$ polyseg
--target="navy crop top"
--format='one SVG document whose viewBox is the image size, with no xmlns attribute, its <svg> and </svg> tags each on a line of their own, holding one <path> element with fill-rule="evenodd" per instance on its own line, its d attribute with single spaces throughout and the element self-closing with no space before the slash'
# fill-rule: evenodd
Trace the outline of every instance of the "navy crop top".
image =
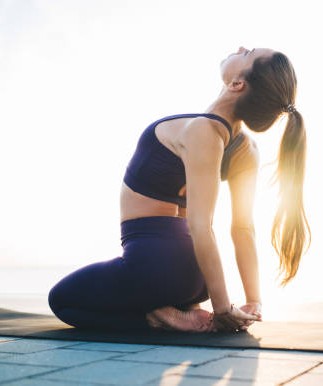
<svg viewBox="0 0 323 386">
<path fill-rule="evenodd" d="M 146 196 L 163 201 L 174 203 L 182 207 L 186 207 L 186 197 L 177 195 L 186 183 L 185 168 L 181 158 L 175 154 L 161 143 L 156 136 L 155 129 L 158 124 L 164 121 L 181 118 L 192 118 L 201 116 L 220 121 L 228 129 L 230 136 L 230 140 L 224 151 L 221 167 L 221 179 L 226 180 L 232 151 L 238 147 L 243 140 L 243 134 L 240 134 L 233 139 L 232 136 L 232 128 L 226 120 L 217 115 L 206 113 L 198 114 L 181 114 L 169 116 L 158 120 L 149 125 L 144 131 L 139 139 L 135 152 L 127 167 L 124 179 L 125 184 L 134 191 Z"/>
</svg>

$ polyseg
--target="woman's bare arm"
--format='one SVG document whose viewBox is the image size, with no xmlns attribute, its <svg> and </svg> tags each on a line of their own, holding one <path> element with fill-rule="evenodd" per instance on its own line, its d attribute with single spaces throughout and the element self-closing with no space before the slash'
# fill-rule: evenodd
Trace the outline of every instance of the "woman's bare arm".
<svg viewBox="0 0 323 386">
<path fill-rule="evenodd" d="M 259 283 L 258 260 L 255 239 L 255 232 L 253 218 L 253 207 L 257 173 L 257 169 L 253 168 L 240 173 L 231 179 L 229 179 L 229 185 L 231 194 L 232 212 L 232 217 L 231 234 L 235 249 L 237 263 L 244 289 L 247 303 L 261 303 Z"/>
<path fill-rule="evenodd" d="M 220 171 L 221 163 L 224 147 L 224 141 L 222 137 L 213 126 L 203 119 L 196 119 L 186 130 L 182 140 L 182 148 L 181 155 L 185 165 L 186 175 L 187 207 L 187 217 L 198 263 L 206 282 L 213 307 L 215 313 L 222 313 L 230 310 L 230 302 L 225 283 L 224 275 L 215 236 L 212 229 L 213 214 L 218 193 L 220 180 Z"/>
</svg>

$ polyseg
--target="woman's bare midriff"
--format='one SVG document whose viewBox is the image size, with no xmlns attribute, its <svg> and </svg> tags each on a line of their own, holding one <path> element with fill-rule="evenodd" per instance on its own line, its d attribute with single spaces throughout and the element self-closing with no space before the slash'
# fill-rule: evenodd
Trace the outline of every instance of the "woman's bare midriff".
<svg viewBox="0 0 323 386">
<path fill-rule="evenodd" d="M 120 204 L 120 216 L 121 222 L 132 219 L 144 217 L 167 216 L 176 217 L 183 214 L 179 213 L 178 205 L 154 199 L 143 195 L 133 191 L 123 182 L 121 189 Z"/>
</svg>

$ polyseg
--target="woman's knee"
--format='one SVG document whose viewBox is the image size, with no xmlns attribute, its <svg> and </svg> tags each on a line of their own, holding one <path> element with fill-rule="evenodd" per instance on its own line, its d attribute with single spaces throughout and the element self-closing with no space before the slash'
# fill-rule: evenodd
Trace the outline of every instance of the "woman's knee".
<svg viewBox="0 0 323 386">
<path fill-rule="evenodd" d="M 57 291 L 57 286 L 54 286 L 50 291 L 48 295 L 48 302 L 49 306 L 54 313 L 56 314 L 59 309 L 61 305 L 59 300 L 58 289 Z"/>
</svg>

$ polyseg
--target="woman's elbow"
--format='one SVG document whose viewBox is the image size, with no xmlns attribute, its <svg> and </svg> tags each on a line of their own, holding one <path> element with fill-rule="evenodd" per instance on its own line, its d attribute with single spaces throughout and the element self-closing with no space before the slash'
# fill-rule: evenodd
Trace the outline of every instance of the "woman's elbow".
<svg viewBox="0 0 323 386">
<path fill-rule="evenodd" d="M 247 224 L 245 225 L 232 225 L 231 228 L 231 237 L 233 241 L 240 240 L 238 239 L 245 238 L 250 238 L 254 239 L 255 237 L 255 228 L 253 224 Z"/>
<path fill-rule="evenodd" d="M 210 234 L 208 235 L 213 235 L 212 223 L 208 222 L 209 221 L 194 220 L 188 219 L 188 226 L 190 233 L 193 238 L 198 237 L 204 236 Z"/>
</svg>

